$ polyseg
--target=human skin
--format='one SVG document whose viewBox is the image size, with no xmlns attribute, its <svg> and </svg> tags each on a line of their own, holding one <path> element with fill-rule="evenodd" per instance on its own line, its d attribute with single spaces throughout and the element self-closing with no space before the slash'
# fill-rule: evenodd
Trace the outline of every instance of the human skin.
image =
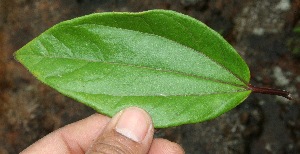
<svg viewBox="0 0 300 154">
<path fill-rule="evenodd" d="M 176 154 L 184 153 L 183 149 L 177 144 L 164 139 L 158 138 L 153 139 L 154 130 L 151 118 L 148 113 L 141 109 L 136 107 L 131 107 L 117 113 L 112 119 L 106 116 L 100 114 L 96 114 L 74 123 L 70 124 L 55 131 L 44 137 L 21 152 L 21 154 L 42 153 L 49 153 L 53 154 L 58 153 L 87 153 L 89 154 L 100 153 L 145 154 L 147 153 L 152 154 Z"/>
</svg>

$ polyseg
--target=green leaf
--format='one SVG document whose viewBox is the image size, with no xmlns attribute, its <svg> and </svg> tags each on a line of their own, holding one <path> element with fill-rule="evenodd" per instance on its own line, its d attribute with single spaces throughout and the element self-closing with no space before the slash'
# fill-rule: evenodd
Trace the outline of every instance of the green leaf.
<svg viewBox="0 0 300 154">
<path fill-rule="evenodd" d="M 111 116 L 128 106 L 137 106 L 149 112 L 153 119 L 156 128 L 175 126 L 183 124 L 200 122 L 214 118 L 236 106 L 246 98 L 251 92 L 248 87 L 250 75 L 247 65 L 233 48 L 217 33 L 202 23 L 188 16 L 173 11 L 154 10 L 138 13 L 105 13 L 93 14 L 60 23 L 51 28 L 17 51 L 16 58 L 32 72 L 38 79 L 62 93 L 75 99 L 93 108 L 99 112 Z"/>
</svg>

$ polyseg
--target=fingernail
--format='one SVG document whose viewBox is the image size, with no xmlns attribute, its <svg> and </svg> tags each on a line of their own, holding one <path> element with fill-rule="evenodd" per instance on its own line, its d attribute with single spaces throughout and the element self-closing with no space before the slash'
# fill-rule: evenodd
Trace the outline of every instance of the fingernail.
<svg viewBox="0 0 300 154">
<path fill-rule="evenodd" d="M 135 107 L 131 107 L 123 111 L 123 112 L 116 125 L 115 130 L 119 133 L 128 138 L 136 142 L 141 142 L 145 137 L 148 132 L 149 128 L 151 124 L 151 120 L 149 116 L 146 112 L 141 109 Z"/>
</svg>

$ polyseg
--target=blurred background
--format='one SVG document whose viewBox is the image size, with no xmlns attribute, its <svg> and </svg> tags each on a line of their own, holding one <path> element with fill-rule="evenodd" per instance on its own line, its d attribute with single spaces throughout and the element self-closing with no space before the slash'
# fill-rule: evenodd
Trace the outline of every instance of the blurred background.
<svg viewBox="0 0 300 154">
<path fill-rule="evenodd" d="M 92 109 L 62 95 L 38 81 L 21 65 L 13 57 L 14 52 L 47 29 L 61 21 L 96 12 L 127 11 L 134 12 L 152 9 L 171 9 L 189 15 L 203 22 L 221 34 L 225 39 L 229 41 L 249 65 L 252 78 L 251 83 L 258 86 L 262 86 L 285 89 L 291 92 L 294 100 L 290 101 L 281 97 L 257 94 L 253 94 L 236 108 L 213 120 L 207 122 L 170 128 L 161 130 L 156 136 L 166 138 L 183 146 L 187 153 L 300 153 L 300 102 L 299 98 L 300 90 L 300 0 L 170 0 L 146 0 L 142 1 L 134 0 L 0 0 L 0 154 L 17 153 L 47 134 L 65 125 L 86 117 L 94 113 Z"/>
</svg>

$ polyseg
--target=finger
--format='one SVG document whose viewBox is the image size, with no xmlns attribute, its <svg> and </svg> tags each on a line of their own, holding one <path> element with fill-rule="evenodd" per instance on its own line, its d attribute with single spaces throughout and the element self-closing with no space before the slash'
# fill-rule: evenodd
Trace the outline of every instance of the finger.
<svg viewBox="0 0 300 154">
<path fill-rule="evenodd" d="M 108 122 L 109 122 L 110 118 L 99 114 L 94 114 L 94 115 L 74 123 L 70 124 L 51 133 L 38 141 L 20 153 L 22 154 L 29 153 L 46 153 L 44 154 L 51 153 L 84 153 L 90 146 L 96 138 L 103 130 Z"/>
<path fill-rule="evenodd" d="M 90 149 L 88 150 L 87 154 L 96 153 L 138 153 L 136 154 L 148 153 L 153 137 L 154 130 L 150 116 L 143 110 L 135 107 L 131 107 L 122 111 L 115 116 L 108 124 L 101 135 L 97 139 Z"/>
<path fill-rule="evenodd" d="M 154 139 L 150 148 L 149 153 L 150 154 L 183 154 L 185 153 L 182 147 L 176 143 L 169 141 L 165 139 L 163 139 L 157 138 L 159 139 Z"/>
</svg>

